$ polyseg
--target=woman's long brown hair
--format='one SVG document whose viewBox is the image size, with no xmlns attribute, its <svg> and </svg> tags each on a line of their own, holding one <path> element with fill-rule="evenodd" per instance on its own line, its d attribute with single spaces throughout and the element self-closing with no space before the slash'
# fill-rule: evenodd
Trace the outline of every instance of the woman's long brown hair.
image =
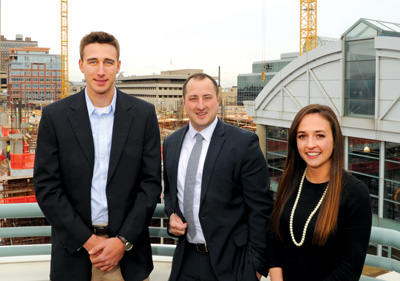
<svg viewBox="0 0 400 281">
<path fill-rule="evenodd" d="M 325 244 L 330 234 L 336 230 L 342 184 L 342 180 L 344 176 L 344 144 L 343 137 L 337 117 L 331 108 L 325 105 L 311 104 L 301 109 L 295 117 L 289 130 L 288 147 L 288 151 L 284 171 L 280 180 L 275 202 L 272 213 L 272 230 L 282 239 L 280 232 L 280 219 L 285 205 L 297 189 L 304 171 L 306 167 L 306 163 L 299 154 L 297 146 L 297 133 L 300 122 L 308 114 L 318 113 L 330 123 L 332 131 L 334 146 L 331 157 L 331 165 L 329 181 L 329 187 L 325 198 L 322 203 L 317 219 L 316 225 L 313 236 L 312 243 L 321 246 Z"/>
</svg>

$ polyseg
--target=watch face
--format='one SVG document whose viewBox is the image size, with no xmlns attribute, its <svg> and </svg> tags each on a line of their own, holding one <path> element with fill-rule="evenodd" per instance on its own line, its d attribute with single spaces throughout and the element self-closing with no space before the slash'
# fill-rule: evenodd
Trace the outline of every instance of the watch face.
<svg viewBox="0 0 400 281">
<path fill-rule="evenodd" d="M 125 245 L 125 249 L 126 251 L 130 251 L 133 247 L 133 244 L 131 242 L 127 242 Z"/>
</svg>

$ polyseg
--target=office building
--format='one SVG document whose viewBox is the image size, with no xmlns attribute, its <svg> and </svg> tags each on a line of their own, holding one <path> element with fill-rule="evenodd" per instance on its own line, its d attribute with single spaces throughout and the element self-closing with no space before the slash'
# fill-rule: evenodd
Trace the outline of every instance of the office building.
<svg viewBox="0 0 400 281">
<path fill-rule="evenodd" d="M 61 56 L 52 54 L 49 53 L 50 48 L 31 47 L 26 47 L 19 49 L 10 49 L 10 54 L 8 58 L 8 90 L 9 100 L 13 101 L 20 100 L 24 104 L 28 102 L 36 103 L 45 102 L 50 102 L 55 101 L 61 98 Z"/>
<path fill-rule="evenodd" d="M 245 101 L 245 107 L 249 115 L 254 117 L 260 139 L 263 143 L 272 181 L 272 188 L 276 190 L 278 181 L 283 169 L 287 150 L 288 128 L 299 109 L 307 105 L 316 103 L 330 106 L 337 114 L 344 136 L 345 168 L 369 187 L 374 214 L 373 225 L 400 230 L 400 70 L 400 24 L 367 19 L 360 19 L 341 35 L 341 40 L 315 49 L 294 60 L 273 77 L 254 101 Z"/>
<path fill-rule="evenodd" d="M 6 60 L 9 56 L 11 54 L 10 49 L 20 49 L 26 47 L 38 47 L 38 41 L 32 41 L 30 37 L 25 37 L 25 41 L 22 34 L 17 34 L 15 40 L 7 40 L 2 34 L 0 39 L 1 43 L 1 71 L 8 71 L 7 66 L 8 62 Z"/>
<path fill-rule="evenodd" d="M 202 73 L 203 69 L 182 69 L 180 70 L 161 71 L 161 74 L 145 75 L 138 76 L 120 77 L 116 78 L 116 85 L 121 91 L 145 100 L 151 103 L 155 106 L 157 111 L 178 111 L 182 110 L 182 87 L 186 80 L 191 74 L 198 73 Z"/>
</svg>

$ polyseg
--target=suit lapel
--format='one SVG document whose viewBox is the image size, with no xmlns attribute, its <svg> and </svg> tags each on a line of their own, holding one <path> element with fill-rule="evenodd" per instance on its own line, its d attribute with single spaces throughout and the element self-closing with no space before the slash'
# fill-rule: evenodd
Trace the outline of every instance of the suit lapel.
<svg viewBox="0 0 400 281">
<path fill-rule="evenodd" d="M 219 119 L 213 134 L 211 140 L 207 153 L 204 165 L 202 179 L 201 195 L 200 202 L 200 208 L 202 204 L 205 197 L 206 192 L 208 188 L 211 176 L 214 169 L 214 166 L 220 150 L 225 140 L 224 131 L 224 125 Z"/>
<path fill-rule="evenodd" d="M 123 150 L 124 150 L 125 145 L 134 116 L 130 103 L 126 99 L 124 95 L 117 89 L 117 95 L 116 106 L 114 116 L 114 120 L 112 140 L 110 155 L 109 169 L 108 172 L 107 185 L 111 179 L 114 172 L 117 166 Z"/>
<path fill-rule="evenodd" d="M 72 128 L 75 134 L 79 144 L 84 154 L 92 169 L 94 168 L 94 146 L 91 128 L 90 121 L 86 104 L 85 97 L 85 92 L 84 90 L 77 94 L 77 98 L 71 104 L 71 108 L 73 109 L 73 113 L 69 115 L 69 119 Z"/>
<path fill-rule="evenodd" d="M 167 153 L 170 155 L 171 159 L 172 160 L 167 163 L 173 163 L 173 165 L 171 169 L 171 173 L 168 175 L 172 178 L 169 179 L 170 185 L 171 198 L 176 198 L 176 199 L 175 203 L 174 201 L 175 209 L 178 209 L 177 196 L 177 182 L 179 162 L 180 155 L 183 142 L 183 141 L 188 130 L 189 126 L 187 126 L 183 129 L 177 132 L 178 133 L 176 141 L 172 141 L 170 145 L 170 152 Z"/>
</svg>

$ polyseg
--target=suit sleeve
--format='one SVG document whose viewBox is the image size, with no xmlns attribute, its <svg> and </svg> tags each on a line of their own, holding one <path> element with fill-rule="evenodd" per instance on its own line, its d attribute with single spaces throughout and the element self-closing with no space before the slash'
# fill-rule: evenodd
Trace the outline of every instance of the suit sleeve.
<svg viewBox="0 0 400 281">
<path fill-rule="evenodd" d="M 268 270 L 266 262 L 267 234 L 267 226 L 272 207 L 272 194 L 270 191 L 270 181 L 265 159 L 260 149 L 257 135 L 252 134 L 248 142 L 244 156 L 241 175 L 243 190 L 243 194 L 248 214 L 249 242 L 249 253 L 256 271 L 266 276 L 268 275 Z"/>
<path fill-rule="evenodd" d="M 177 205 L 173 203 L 170 191 L 170 186 L 168 176 L 168 169 L 166 169 L 168 144 L 168 141 L 169 143 L 168 137 L 164 140 L 163 149 L 163 153 L 164 169 L 163 173 L 164 187 L 164 200 L 165 212 L 168 218 L 169 219 L 172 214 L 172 213 L 176 213 L 182 220 L 184 222 L 186 221 L 185 220 L 182 214 L 179 209 L 179 208 L 174 207 Z M 171 236 L 175 238 L 179 238 L 180 236 L 173 235 L 170 231 L 170 226 L 168 223 L 167 229 L 167 233 Z"/>
<path fill-rule="evenodd" d="M 143 146 L 140 178 L 139 187 L 135 201 L 132 208 L 129 212 L 119 232 L 119 234 L 125 237 L 134 244 L 139 242 L 143 233 L 143 229 L 146 229 L 151 219 L 161 193 L 161 150 L 159 126 L 156 114 L 153 105 L 149 110 L 147 117 L 147 120 L 143 120 L 146 124 Z"/>
<path fill-rule="evenodd" d="M 44 108 L 39 128 L 34 168 L 34 185 L 37 201 L 42 211 L 67 250 L 71 254 L 81 247 L 89 239 L 92 234 L 91 230 L 87 227 L 80 216 L 76 212 L 70 203 L 64 191 L 64 187 L 62 182 L 59 155 L 59 150 L 57 138 L 50 114 Z"/>
</svg>

